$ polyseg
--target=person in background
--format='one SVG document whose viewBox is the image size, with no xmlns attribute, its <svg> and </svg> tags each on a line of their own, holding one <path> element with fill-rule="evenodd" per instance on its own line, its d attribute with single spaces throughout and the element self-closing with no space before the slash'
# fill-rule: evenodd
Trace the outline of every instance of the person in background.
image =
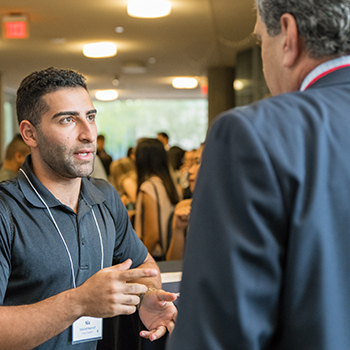
<svg viewBox="0 0 350 350">
<path fill-rule="evenodd" d="M 254 34 L 261 47 L 264 76 L 273 96 L 242 108 L 233 109 L 222 114 L 213 123 L 206 141 L 191 211 L 191 227 L 186 243 L 177 322 L 167 348 L 169 350 L 229 349 L 348 350 L 350 342 L 350 250 L 350 164 L 348 160 L 350 152 L 350 0 L 255 0 L 258 12 Z"/>
<path fill-rule="evenodd" d="M 109 179 L 106 172 L 103 164 L 102 161 L 98 155 L 96 154 L 94 161 L 94 165 L 93 172 L 89 175 L 92 177 L 107 180 L 105 181 L 109 181 Z"/>
<path fill-rule="evenodd" d="M 171 227 L 171 239 L 168 250 L 166 256 L 166 260 L 182 260 L 185 244 L 186 236 L 188 231 L 192 200 L 191 198 L 189 199 L 185 199 L 176 204 L 172 220 Z M 192 194 L 194 191 L 197 177 L 201 162 L 201 158 L 203 147 L 202 145 L 196 152 L 195 155 L 194 163 L 189 170 L 189 186 Z"/>
<path fill-rule="evenodd" d="M 185 152 L 183 149 L 178 146 L 173 146 L 169 149 L 168 154 L 168 159 L 170 166 L 171 172 L 174 177 L 176 184 L 180 184 L 180 177 L 181 176 L 180 169 L 181 165 L 182 167 L 182 162 Z"/>
<path fill-rule="evenodd" d="M 189 182 L 189 169 L 193 166 L 195 157 L 196 149 L 192 149 L 194 150 L 186 151 L 183 158 L 183 163 L 181 167 L 180 168 L 180 173 L 179 182 L 181 187 L 183 191 L 183 198 L 186 199 L 192 198 L 192 193 L 190 189 Z"/>
<path fill-rule="evenodd" d="M 23 140 L 20 134 L 16 134 L 6 149 L 5 158 L 0 170 L 0 182 L 11 178 L 15 176 L 20 168 L 24 162 L 26 157 L 30 153 L 30 149 L 28 146 Z"/>
<path fill-rule="evenodd" d="M 167 152 L 170 148 L 169 141 L 169 137 L 167 133 L 163 132 L 159 132 L 157 135 L 157 139 L 161 141 L 164 146 L 164 147 Z"/>
<path fill-rule="evenodd" d="M 97 151 L 96 153 L 100 159 L 102 163 L 107 176 L 108 178 L 110 174 L 110 164 L 111 164 L 113 160 L 111 156 L 108 154 L 107 153 L 104 147 L 105 147 L 105 136 L 101 134 L 97 136 Z"/>
<path fill-rule="evenodd" d="M 111 178 L 113 186 L 114 186 L 119 194 L 124 205 L 127 207 L 128 211 L 133 211 L 133 214 L 135 214 L 135 209 L 137 190 L 137 173 L 135 163 L 132 159 L 128 157 L 124 157 L 111 163 L 110 170 Z"/>
<path fill-rule="evenodd" d="M 31 74 L 23 80 L 17 92 L 16 107 L 21 136 L 32 151 L 15 177 L 0 184 L 0 343 L 2 349 L 78 349 L 91 350 L 97 348 L 97 341 L 102 333 L 102 318 L 134 313 L 138 309 L 141 320 L 149 330 L 140 332 L 142 337 L 154 340 L 173 329 L 176 309 L 172 302 L 176 298 L 173 294 L 162 291 L 158 267 L 132 228 L 126 210 L 114 188 L 106 181 L 89 177 L 93 167 L 96 150 L 97 130 L 95 120 L 97 112 L 92 103 L 83 76 L 73 70 L 49 68 Z"/>
<path fill-rule="evenodd" d="M 135 147 L 129 147 L 127 151 L 127 157 L 131 158 L 134 162 L 135 160 Z"/>
<path fill-rule="evenodd" d="M 135 224 L 135 230 L 153 257 L 157 260 L 165 260 L 165 254 L 169 242 L 167 238 L 169 218 L 180 198 L 180 193 L 173 181 L 169 169 L 167 155 L 163 145 L 159 140 L 150 138 L 139 140 L 136 150 L 136 165 L 138 181 Z"/>
</svg>

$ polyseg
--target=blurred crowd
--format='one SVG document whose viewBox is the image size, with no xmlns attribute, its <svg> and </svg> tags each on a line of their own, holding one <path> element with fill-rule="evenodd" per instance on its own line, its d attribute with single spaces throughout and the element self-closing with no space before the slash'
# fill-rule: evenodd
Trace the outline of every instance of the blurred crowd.
<svg viewBox="0 0 350 350">
<path fill-rule="evenodd" d="M 97 149 L 92 177 L 102 178 L 108 181 L 114 186 L 127 210 L 132 224 L 137 234 L 153 257 L 158 261 L 165 260 L 182 260 L 191 209 L 192 197 L 201 160 L 203 145 L 199 145 L 198 149 L 185 150 L 178 146 L 170 147 L 168 135 L 164 132 L 160 132 L 156 138 L 140 138 L 134 147 L 130 147 L 125 157 L 115 160 L 105 151 L 105 135 L 97 135 Z M 0 169 L 0 182 L 14 176 L 22 165 L 30 150 L 18 133 L 7 147 L 5 159 Z"/>
<path fill-rule="evenodd" d="M 158 261 L 167 260 L 182 260 L 186 236 L 188 229 L 192 198 L 198 171 L 200 166 L 203 144 L 199 145 L 197 149 L 185 150 L 178 146 L 169 146 L 169 136 L 164 132 L 159 132 L 156 138 L 140 138 L 134 147 L 130 147 L 125 157 L 114 160 L 107 153 L 104 148 L 104 137 L 99 135 L 98 149 L 93 176 L 107 179 L 115 188 L 128 211 L 131 222 L 137 234 L 153 257 Z"/>
</svg>

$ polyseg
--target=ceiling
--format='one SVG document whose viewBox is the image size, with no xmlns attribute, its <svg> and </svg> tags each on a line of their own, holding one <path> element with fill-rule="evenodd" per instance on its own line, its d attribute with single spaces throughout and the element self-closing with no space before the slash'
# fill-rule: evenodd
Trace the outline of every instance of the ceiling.
<svg viewBox="0 0 350 350">
<path fill-rule="evenodd" d="M 7 15 L 11 13 L 23 13 L 29 17 L 29 39 L 4 39 L 0 36 L 0 70 L 5 91 L 15 93 L 22 79 L 33 71 L 43 69 L 50 66 L 76 69 L 86 76 L 89 89 L 92 95 L 97 89 L 117 89 L 120 99 L 171 98 L 204 98 L 200 87 L 192 90 L 176 90 L 171 85 L 172 78 L 176 76 L 197 76 L 203 84 L 209 67 L 234 66 L 236 53 L 253 45 L 251 34 L 254 27 L 255 19 L 254 0 L 170 0 L 173 9 L 169 17 L 154 19 L 143 19 L 128 17 L 126 10 L 128 0 L 61 0 L 57 1 L 39 0 L 0 0 L 0 15 Z M 82 55 L 82 49 L 85 44 L 100 41 L 110 41 L 117 45 L 118 53 L 115 57 L 95 59 L 87 58 Z M 125 72 L 125 66 L 142 66 L 146 72 L 139 74 L 132 74 Z M 124 28 L 124 33 L 116 33 L 115 28 L 119 26 Z M 115 78 L 119 80 L 119 86 L 112 85 Z"/>
</svg>

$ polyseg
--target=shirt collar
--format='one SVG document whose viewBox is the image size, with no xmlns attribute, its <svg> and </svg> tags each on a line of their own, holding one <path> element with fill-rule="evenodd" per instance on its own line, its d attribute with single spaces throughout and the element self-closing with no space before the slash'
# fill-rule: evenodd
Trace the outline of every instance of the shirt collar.
<svg viewBox="0 0 350 350">
<path fill-rule="evenodd" d="M 350 56 L 343 56 L 325 62 L 321 64 L 311 71 L 305 78 L 300 88 L 300 91 L 303 91 L 307 89 L 316 79 L 321 77 L 332 71 L 342 67 L 343 66 L 345 66 L 350 65 Z"/>
<path fill-rule="evenodd" d="M 31 155 L 28 155 L 22 167 L 23 170 L 26 174 L 33 185 L 49 207 L 61 206 L 62 204 L 39 180 L 35 175 L 32 170 L 32 162 Z M 87 178 L 82 178 L 81 197 L 91 206 L 98 204 L 106 200 L 105 195 Z M 24 174 L 20 171 L 18 171 L 17 176 L 20 187 L 24 195 L 29 202 L 36 207 L 45 208 L 44 204 L 42 202 L 31 187 L 29 183 Z"/>
</svg>

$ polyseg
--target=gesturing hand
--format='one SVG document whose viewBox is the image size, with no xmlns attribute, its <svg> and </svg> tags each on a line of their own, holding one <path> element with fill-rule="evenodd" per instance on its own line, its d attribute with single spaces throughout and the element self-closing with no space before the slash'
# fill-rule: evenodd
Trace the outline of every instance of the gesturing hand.
<svg viewBox="0 0 350 350">
<path fill-rule="evenodd" d="M 141 337 L 149 339 L 153 341 L 163 336 L 167 330 L 171 333 L 175 325 L 177 310 L 173 303 L 177 298 L 175 294 L 166 292 L 162 290 L 157 290 L 155 291 L 148 291 L 143 298 L 139 312 L 140 318 L 144 325 L 147 327 L 148 331 L 141 331 L 140 334 Z"/>
<path fill-rule="evenodd" d="M 101 270 L 88 279 L 84 284 L 77 288 L 79 295 L 79 301 L 82 308 L 82 316 L 103 317 L 111 317 L 123 314 L 133 314 L 136 310 L 136 305 L 140 302 L 139 294 L 144 293 L 148 290 L 145 285 L 137 283 L 130 283 L 130 281 L 146 277 L 153 277 L 159 273 L 156 269 L 130 269 L 132 262 L 129 258 L 124 263 L 107 268 Z"/>
</svg>

